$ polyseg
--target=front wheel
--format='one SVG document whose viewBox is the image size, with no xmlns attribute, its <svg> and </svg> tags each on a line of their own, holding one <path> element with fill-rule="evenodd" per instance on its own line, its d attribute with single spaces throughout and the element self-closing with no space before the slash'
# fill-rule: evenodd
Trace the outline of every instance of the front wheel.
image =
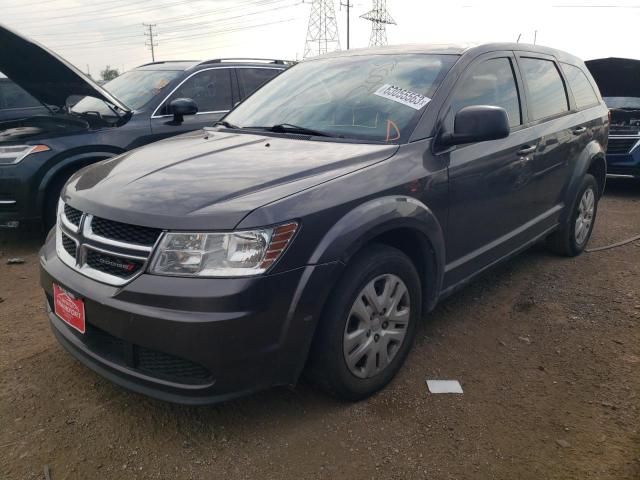
<svg viewBox="0 0 640 480">
<path fill-rule="evenodd" d="M 599 195 L 599 190 L 598 185 L 593 175 L 587 174 L 584 178 L 573 203 L 571 212 L 564 224 L 560 229 L 549 236 L 547 240 L 547 244 L 552 251 L 558 254 L 571 257 L 576 256 L 583 252 L 591 236 L 595 222 L 597 211 Z"/>
<path fill-rule="evenodd" d="M 403 252 L 385 245 L 373 245 L 357 255 L 349 265 L 341 281 L 336 285 L 319 325 L 310 360 L 310 372 L 319 385 L 340 399 L 354 401 L 363 399 L 378 391 L 391 381 L 403 363 L 412 345 L 420 313 L 421 297 L 420 278 L 412 262 Z"/>
</svg>

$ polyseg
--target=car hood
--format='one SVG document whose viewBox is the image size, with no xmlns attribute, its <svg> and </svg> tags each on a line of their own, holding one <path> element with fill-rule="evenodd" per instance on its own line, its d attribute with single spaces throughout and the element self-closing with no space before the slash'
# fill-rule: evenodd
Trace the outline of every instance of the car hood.
<svg viewBox="0 0 640 480">
<path fill-rule="evenodd" d="M 191 230 L 232 229 L 250 212 L 266 204 L 390 157 L 397 151 L 398 145 L 365 144 L 278 137 L 264 135 L 212 130 L 201 130 L 158 142 L 86 168 L 75 175 L 67 185 L 62 198 L 77 209 L 99 216 L 126 223 L 165 229 L 186 229 Z"/>
<path fill-rule="evenodd" d="M 640 97 L 640 60 L 611 57 L 586 61 L 586 64 L 598 86 L 603 97 Z"/>
<path fill-rule="evenodd" d="M 73 95 L 94 97 L 107 102 L 117 107 L 124 112 L 130 111 L 126 106 L 68 62 L 45 47 L 16 33 L 0 24 L 0 71 L 38 100 L 44 104 L 64 108 L 67 98 Z"/>
</svg>

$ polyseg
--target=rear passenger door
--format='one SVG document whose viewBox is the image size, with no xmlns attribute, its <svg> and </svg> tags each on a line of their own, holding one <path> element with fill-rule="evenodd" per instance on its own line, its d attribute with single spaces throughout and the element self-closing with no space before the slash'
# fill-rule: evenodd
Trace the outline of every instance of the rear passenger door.
<svg viewBox="0 0 640 480">
<path fill-rule="evenodd" d="M 217 67 L 201 70 L 192 74 L 170 93 L 166 99 L 156 110 L 151 118 L 151 125 L 154 136 L 161 138 L 212 125 L 223 117 L 232 107 L 237 96 L 232 87 L 232 67 Z M 173 115 L 169 113 L 169 103 L 176 98 L 189 98 L 195 101 L 198 107 L 198 114 L 184 116 L 183 124 L 177 125 L 172 123 Z"/>
<path fill-rule="evenodd" d="M 522 75 L 527 106 L 529 128 L 537 139 L 537 148 L 526 157 L 527 170 L 530 176 L 530 193 L 523 205 L 530 221 L 534 222 L 534 230 L 531 234 L 542 234 L 556 224 L 563 205 L 564 193 L 569 181 L 570 164 L 579 154 L 574 138 L 584 132 L 582 125 L 582 116 L 572 109 L 564 77 L 555 59 L 550 56 L 528 52 L 522 52 L 517 55 L 517 61 Z"/>
<path fill-rule="evenodd" d="M 241 101 L 243 100 L 263 85 L 282 72 L 282 68 L 268 67 L 237 67 L 236 70 L 238 79 Z"/>
<path fill-rule="evenodd" d="M 515 58 L 512 52 L 498 52 L 481 56 L 465 69 L 463 75 L 457 82 L 444 110 L 444 129 L 453 132 L 455 114 L 464 107 L 472 105 L 489 105 L 503 107 L 507 112 L 511 129 L 510 136 L 504 139 L 460 145 L 448 151 L 449 161 L 450 209 L 447 233 L 447 262 L 445 284 L 450 285 L 456 283 L 516 249 L 528 238 L 526 204 L 531 195 L 530 184 L 530 173 L 527 166 L 527 159 L 531 151 L 535 150 L 538 139 L 535 132 L 525 127 L 526 110 Z"/>
</svg>

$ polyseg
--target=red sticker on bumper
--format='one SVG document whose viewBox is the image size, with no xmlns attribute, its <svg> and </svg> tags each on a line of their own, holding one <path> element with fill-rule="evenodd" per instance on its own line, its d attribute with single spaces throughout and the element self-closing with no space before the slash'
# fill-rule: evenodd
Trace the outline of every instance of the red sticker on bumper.
<svg viewBox="0 0 640 480">
<path fill-rule="evenodd" d="M 76 330 L 84 334 L 86 329 L 85 320 L 85 314 L 84 303 L 82 299 L 76 299 L 68 293 L 62 288 L 55 284 L 53 284 L 54 300 L 54 312 L 59 318 Z"/>
</svg>

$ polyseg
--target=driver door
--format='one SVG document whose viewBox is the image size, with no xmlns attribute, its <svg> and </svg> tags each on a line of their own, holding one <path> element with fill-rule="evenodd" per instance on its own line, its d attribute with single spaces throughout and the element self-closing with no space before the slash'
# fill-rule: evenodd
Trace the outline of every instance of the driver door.
<svg viewBox="0 0 640 480">
<path fill-rule="evenodd" d="M 445 286 L 450 286 L 459 282 L 517 248 L 522 243 L 522 230 L 526 229 L 527 217 L 526 209 L 528 197 L 531 193 L 531 174 L 529 161 L 538 142 L 533 129 L 526 129 L 523 123 L 525 118 L 523 90 L 513 52 L 496 52 L 482 56 L 471 64 L 457 83 L 449 102 L 449 109 L 444 119 L 447 131 L 453 131 L 455 113 L 464 107 L 472 105 L 489 105 L 502 107 L 507 111 L 511 132 L 508 138 L 496 140 L 458 145 L 446 153 L 449 158 L 450 205 L 448 227 L 446 234 L 448 247 Z"/>
<path fill-rule="evenodd" d="M 199 71 L 191 75 L 180 84 L 155 111 L 151 118 L 151 128 L 155 140 L 202 128 L 206 126 L 210 126 L 220 119 L 231 109 L 234 102 L 234 93 L 232 89 L 232 81 L 233 69 L 228 67 L 217 67 Z M 198 114 L 185 116 L 183 122 L 179 125 L 174 124 L 172 115 L 169 111 L 169 103 L 176 98 L 190 98 L 198 105 Z"/>
</svg>

